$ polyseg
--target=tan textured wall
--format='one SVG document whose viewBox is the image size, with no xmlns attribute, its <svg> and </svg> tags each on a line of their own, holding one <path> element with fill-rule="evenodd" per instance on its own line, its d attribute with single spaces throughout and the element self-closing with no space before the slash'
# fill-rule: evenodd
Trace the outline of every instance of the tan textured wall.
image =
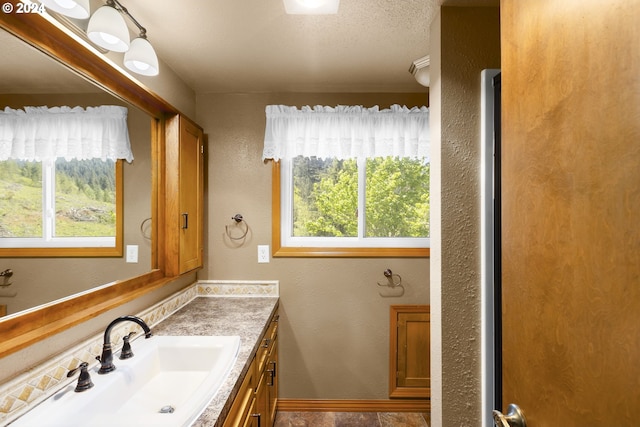
<svg viewBox="0 0 640 427">
<path fill-rule="evenodd" d="M 437 149 L 442 167 L 432 179 L 432 202 L 440 228 L 437 234 L 440 241 L 434 243 L 432 286 L 432 327 L 437 328 L 431 339 L 440 338 L 432 343 L 432 359 L 441 363 L 441 372 L 436 373 L 436 388 L 432 390 L 433 426 L 481 425 L 480 367 L 480 148 L 480 71 L 486 68 L 500 68 L 499 8 L 473 8 L 443 7 L 432 28 L 432 42 L 440 40 L 439 48 L 432 45 L 432 88 L 430 101 L 432 112 L 431 120 L 439 122 L 432 125 L 432 152 Z M 437 307 L 441 312 L 433 314 Z"/>
<path fill-rule="evenodd" d="M 151 160 L 150 156 L 151 120 L 145 113 L 129 105 L 128 118 L 129 133 L 135 160 L 130 164 L 125 162 L 124 169 L 125 192 L 124 197 L 124 245 L 133 244 L 139 246 L 139 263 L 126 263 L 124 258 L 0 258 L 0 271 L 10 267 L 14 272 L 12 289 L 18 294 L 13 298 L 0 298 L 0 304 L 6 304 L 10 314 L 42 304 L 116 280 L 135 276 L 151 270 L 151 251 L 150 242 L 141 235 L 140 225 L 143 220 L 151 216 Z M 121 101 L 105 93 L 92 94 L 18 95 L 0 95 L 0 108 L 7 106 L 14 108 L 46 105 L 50 107 L 64 105 L 76 106 L 117 105 L 128 106 Z"/>
<path fill-rule="evenodd" d="M 304 105 L 378 105 L 385 107 L 391 104 L 426 105 L 427 94 L 261 94 L 199 95 L 197 101 L 197 120 L 208 136 L 208 175 L 205 250 L 205 268 L 197 274 L 199 279 L 276 279 L 280 281 L 281 309 L 280 336 L 280 396 L 284 398 L 311 399 L 388 399 L 389 304 L 428 304 L 429 259 L 337 259 L 315 258 L 309 259 L 277 258 L 266 264 L 257 264 L 257 244 L 271 244 L 271 163 L 263 164 L 261 159 L 265 124 L 265 106 L 269 104 Z M 243 215 L 251 229 L 245 245 L 236 249 L 225 243 L 224 232 L 236 212 Z M 386 298 L 379 295 L 378 281 L 384 281 L 383 272 L 387 267 L 402 276 L 406 291 L 402 298 Z"/>
</svg>

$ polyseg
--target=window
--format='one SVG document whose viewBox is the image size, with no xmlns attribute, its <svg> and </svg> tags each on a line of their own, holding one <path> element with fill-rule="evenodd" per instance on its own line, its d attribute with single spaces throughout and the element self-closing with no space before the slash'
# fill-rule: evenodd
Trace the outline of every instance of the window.
<svg viewBox="0 0 640 427">
<path fill-rule="evenodd" d="M 277 118 L 271 122 L 268 116 L 265 140 L 265 158 L 274 158 L 273 171 L 273 236 L 274 256 L 429 256 L 429 159 L 423 155 L 429 148 L 419 137 L 425 134 L 427 113 L 426 109 L 394 109 L 401 120 L 389 121 L 389 110 L 382 110 L 384 123 L 377 117 L 372 118 L 371 110 L 351 106 L 344 123 L 338 123 L 343 117 L 330 114 L 344 112 L 341 108 L 329 111 L 315 109 L 321 118 L 318 122 L 308 109 L 300 116 L 297 111 L 279 109 L 273 116 Z M 288 114 L 295 119 L 289 122 L 281 119 Z"/>
<path fill-rule="evenodd" d="M 375 255 L 377 250 L 388 256 L 391 251 L 406 256 L 426 256 L 429 243 L 429 163 L 425 160 L 391 157 L 367 159 L 323 159 L 299 156 L 291 160 L 281 160 L 279 179 L 280 207 L 274 206 L 274 210 L 280 210 L 280 230 L 280 247 L 291 248 L 287 255 L 307 253 L 312 254 Z"/>
<path fill-rule="evenodd" d="M 127 126 L 127 108 L 118 106 L 78 107 L 46 107 L 26 107 L 22 110 L 15 110 L 8 107 L 0 112 L 0 256 L 14 257 L 27 256 L 122 256 L 122 221 L 123 207 L 122 196 L 122 159 L 133 161 Z"/>
<path fill-rule="evenodd" d="M 62 248 L 95 248 L 84 255 L 112 254 L 116 251 L 118 238 L 121 228 L 118 212 L 122 212 L 122 161 L 93 159 L 87 160 L 65 160 L 59 157 L 55 162 L 47 160 L 41 162 L 8 159 L 0 163 L 0 254 L 13 255 L 18 251 L 36 247 L 48 256 L 54 256 L 58 253 L 68 255 Z"/>
</svg>

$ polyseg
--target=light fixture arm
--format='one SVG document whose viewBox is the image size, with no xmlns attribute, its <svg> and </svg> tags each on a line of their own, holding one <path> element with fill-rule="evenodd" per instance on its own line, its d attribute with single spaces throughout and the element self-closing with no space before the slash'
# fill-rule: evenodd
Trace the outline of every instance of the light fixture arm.
<svg viewBox="0 0 640 427">
<path fill-rule="evenodd" d="M 147 38 L 146 33 L 146 29 L 128 12 L 127 8 L 122 5 L 118 0 L 107 0 L 107 5 L 113 7 L 118 10 L 125 15 L 135 24 L 139 31 L 139 37 L 146 39 Z"/>
</svg>

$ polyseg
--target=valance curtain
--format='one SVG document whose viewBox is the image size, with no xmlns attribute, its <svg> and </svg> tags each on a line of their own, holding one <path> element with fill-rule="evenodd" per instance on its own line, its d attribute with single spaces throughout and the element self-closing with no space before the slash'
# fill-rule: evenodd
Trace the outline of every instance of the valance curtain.
<svg viewBox="0 0 640 427">
<path fill-rule="evenodd" d="M 360 106 L 339 106 L 335 107 L 321 106 L 296 108 L 291 106 L 277 105 L 268 105 L 266 109 L 266 123 L 263 159 L 290 159 L 298 156 L 326 158 L 334 157 L 340 159 L 364 157 L 396 157 L 429 158 L 429 113 L 426 107 L 407 108 L 406 106 L 394 105 L 387 109 L 380 110 L 378 106 L 367 108 Z"/>
<path fill-rule="evenodd" d="M 77 107 L 43 107 L 26 107 L 22 110 L 15 110 L 8 107 L 0 112 L 0 161 L 10 159 L 34 161 L 53 160 L 61 157 L 67 160 L 106 159 L 124 159 L 131 163 L 133 159 L 127 125 L 127 108 L 119 106 Z"/>
</svg>

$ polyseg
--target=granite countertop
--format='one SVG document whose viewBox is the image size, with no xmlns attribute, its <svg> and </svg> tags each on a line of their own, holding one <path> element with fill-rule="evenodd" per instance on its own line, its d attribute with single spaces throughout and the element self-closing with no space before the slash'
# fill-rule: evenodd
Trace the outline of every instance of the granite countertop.
<svg viewBox="0 0 640 427">
<path fill-rule="evenodd" d="M 159 336 L 166 335 L 180 336 L 195 335 L 236 335 L 240 336 L 240 346 L 237 360 L 229 375 L 214 398 L 198 419 L 194 422 L 193 426 L 221 426 L 228 412 L 251 362 L 251 356 L 257 351 L 259 340 L 267 328 L 269 319 L 277 308 L 279 299 L 275 297 L 198 297 L 157 325 L 152 330 L 154 334 Z"/>
</svg>

